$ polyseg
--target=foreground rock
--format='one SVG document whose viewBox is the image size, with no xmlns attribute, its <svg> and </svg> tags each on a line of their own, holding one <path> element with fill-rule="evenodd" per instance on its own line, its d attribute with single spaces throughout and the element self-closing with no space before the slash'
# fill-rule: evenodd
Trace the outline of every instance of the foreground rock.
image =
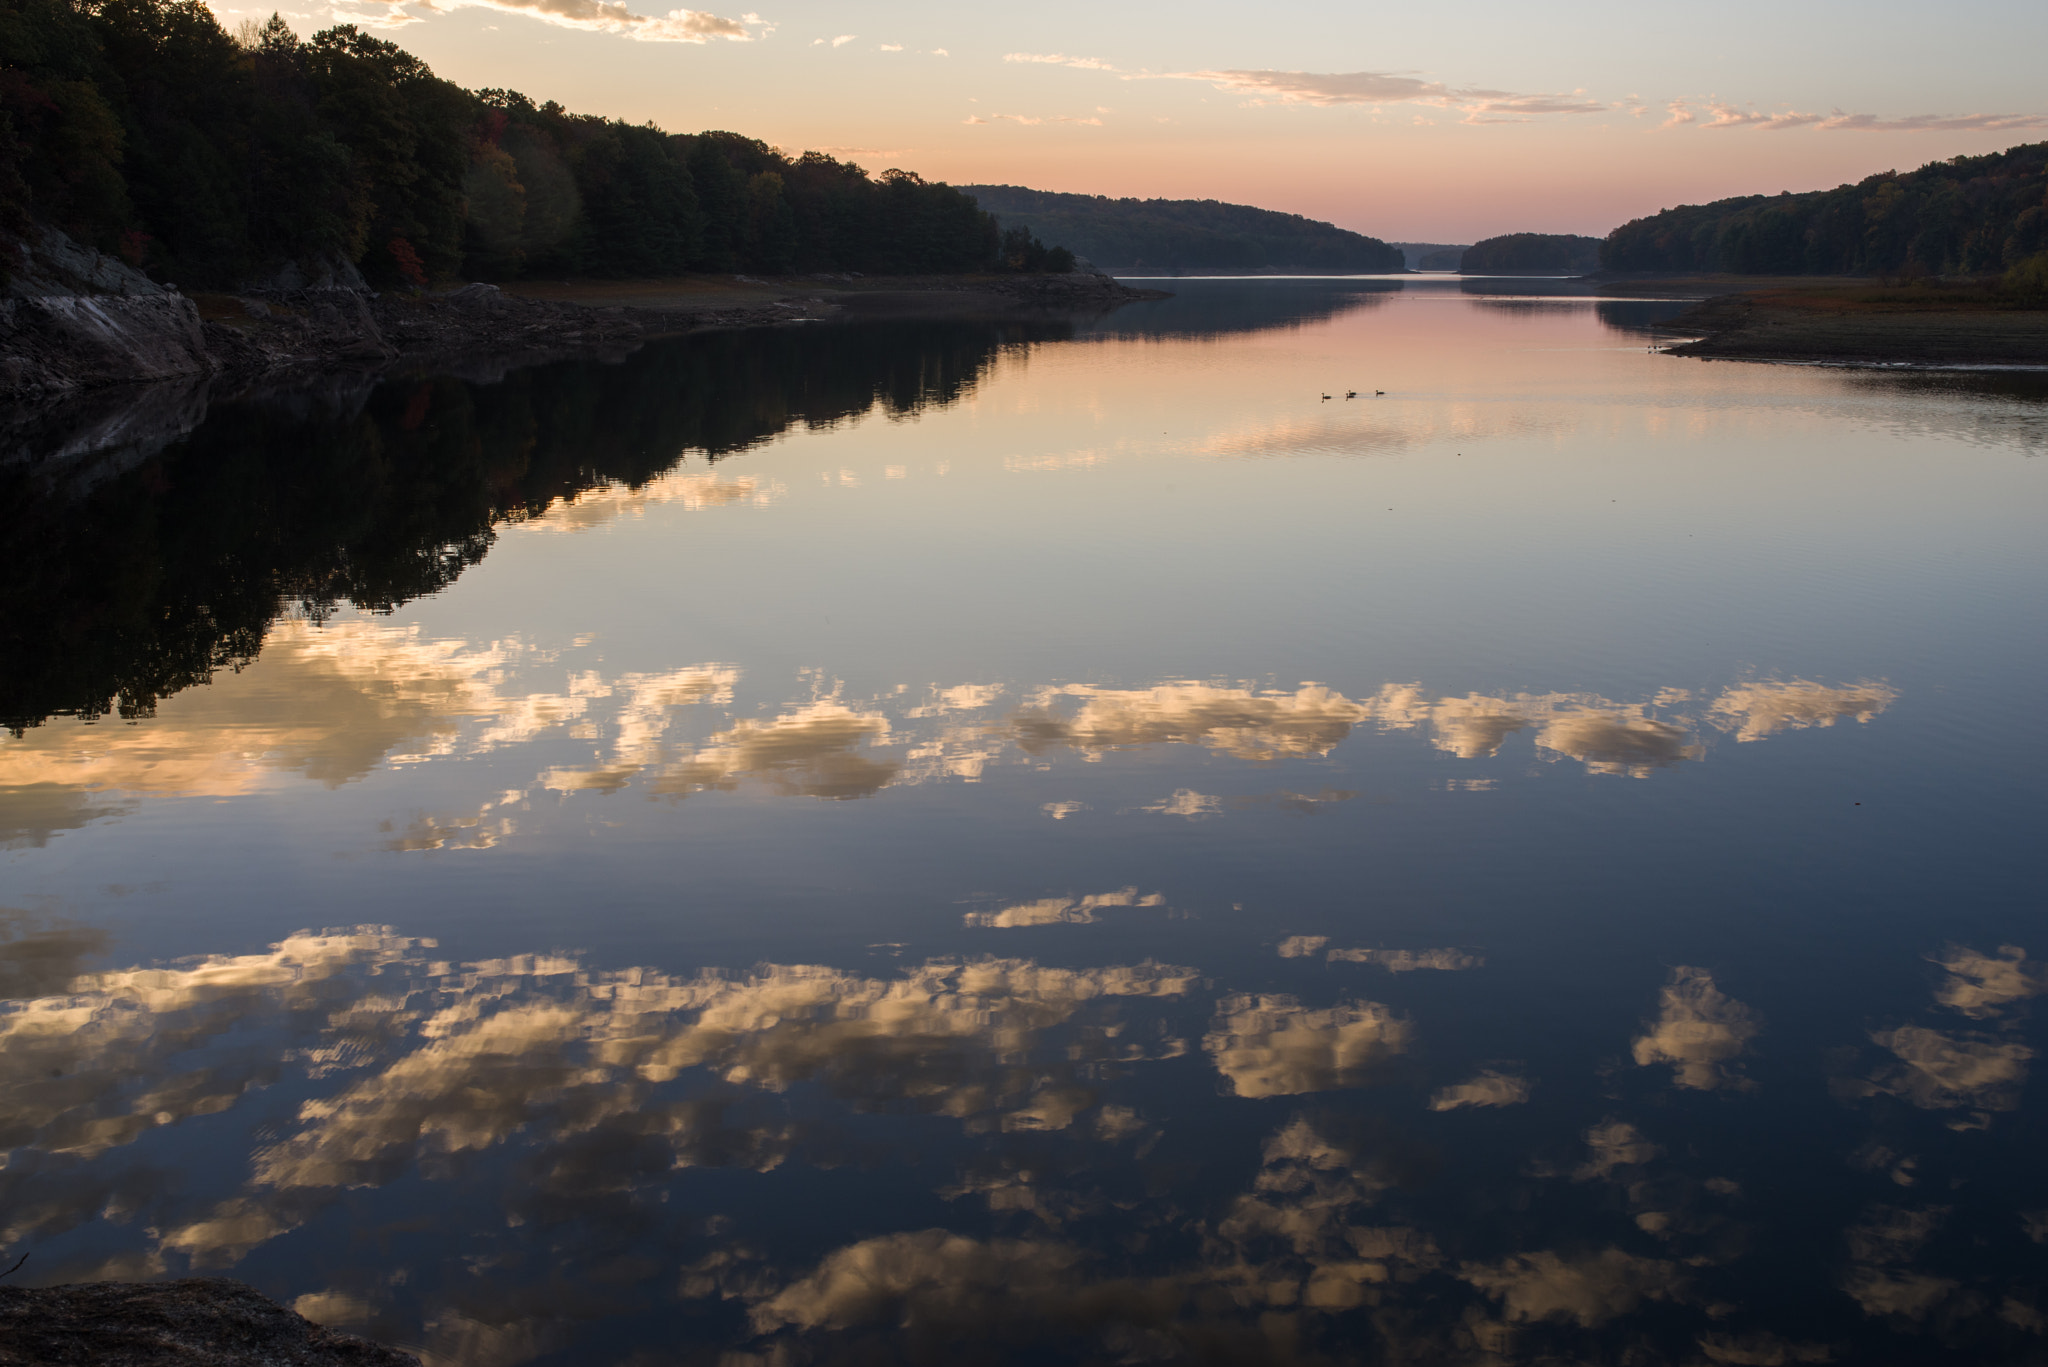
<svg viewBox="0 0 2048 1367">
<path fill-rule="evenodd" d="M 33 1289 L 0 1287 L 0 1367 L 253 1367 L 419 1367 L 418 1359 L 356 1337 L 317 1326 L 238 1281 L 206 1278 L 150 1283 L 88 1283 Z"/>
<path fill-rule="evenodd" d="M 1786 291 L 1724 295 L 1703 301 L 1663 326 L 1670 331 L 1703 333 L 1699 340 L 1670 347 L 1670 354 L 1704 358 L 1879 365 L 1956 366 L 2048 366 L 2048 310 L 1971 306 L 1965 300 L 1945 308 L 1940 297 L 1898 305 L 1875 303 L 1822 291 Z"/>
</svg>

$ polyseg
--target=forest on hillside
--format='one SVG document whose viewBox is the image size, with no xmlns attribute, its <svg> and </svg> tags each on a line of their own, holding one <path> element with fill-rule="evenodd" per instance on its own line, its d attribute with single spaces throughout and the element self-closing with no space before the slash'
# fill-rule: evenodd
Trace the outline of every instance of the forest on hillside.
<svg viewBox="0 0 2048 1367">
<path fill-rule="evenodd" d="M 1484 239 L 1463 250 L 1458 269 L 1465 274 L 1498 274 L 1575 275 L 1588 273 L 1600 267 L 1601 238 L 1565 234 L 1515 233 Z"/>
<path fill-rule="evenodd" d="M 1294 270 L 1375 273 L 1404 271 L 1403 252 L 1379 240 L 1297 215 L 1210 200 L 1133 199 L 1049 192 L 1004 185 L 971 185 L 960 187 L 1005 222 L 1062 245 L 1102 268 L 1161 270 Z"/>
<path fill-rule="evenodd" d="M 1608 270 L 1828 275 L 1990 274 L 2005 271 L 2048 249 L 2048 143 L 2036 143 L 1982 156 L 1961 156 L 1905 173 L 1887 172 L 1827 191 L 1750 196 L 1674 208 L 1623 225 L 1607 236 L 1600 262 Z"/>
<path fill-rule="evenodd" d="M 343 24 L 300 40 L 281 17 L 228 34 L 200 0 L 5 0 L 0 3 L 0 249 L 46 222 L 163 280 L 226 289 L 290 262 L 346 259 L 382 286 L 546 273 L 652 277 L 694 271 L 853 271 L 881 274 L 1070 269 L 1071 257 L 999 224 L 966 194 L 895 168 L 876 175 L 814 151 L 794 157 L 730 131 L 675 136 L 656 127 L 582 115 L 505 90 L 465 91 L 399 47 Z M 0 283 L 14 254 L 0 250 Z"/>
</svg>

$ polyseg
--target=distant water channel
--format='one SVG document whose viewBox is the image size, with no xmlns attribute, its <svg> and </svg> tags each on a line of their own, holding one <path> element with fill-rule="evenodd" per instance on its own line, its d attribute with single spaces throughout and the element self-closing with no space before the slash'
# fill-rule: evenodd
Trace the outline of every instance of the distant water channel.
<svg viewBox="0 0 2048 1367">
<path fill-rule="evenodd" d="M 2048 1355 L 2043 814 L 2048 389 L 2040 381 L 1689 362 L 1650 350 L 1674 307 L 1445 281 L 1181 281 L 1174 298 L 1068 323 L 915 322 L 698 336 L 615 358 L 224 400 L 197 390 L 121 396 L 17 421 L 7 463 L 0 759 L 0 1241 L 20 1283 L 221 1274 L 436 1364 L 1167 1363 L 2018 1363 Z"/>
</svg>

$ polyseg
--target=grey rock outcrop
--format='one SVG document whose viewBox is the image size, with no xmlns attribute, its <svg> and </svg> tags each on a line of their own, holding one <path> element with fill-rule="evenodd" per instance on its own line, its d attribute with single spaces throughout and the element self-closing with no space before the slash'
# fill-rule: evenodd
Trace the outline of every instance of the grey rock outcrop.
<svg viewBox="0 0 2048 1367">
<path fill-rule="evenodd" d="M 309 290 L 344 290 L 360 294 L 373 293 L 372 288 L 354 264 L 336 253 L 319 253 L 304 261 L 289 261 L 273 269 L 251 276 L 240 283 L 236 292 L 245 295 L 286 295 Z"/>
<path fill-rule="evenodd" d="M 396 358 L 398 351 L 386 339 L 373 310 L 373 296 L 339 288 L 307 290 L 242 301 L 242 318 L 206 322 L 204 330 L 205 347 L 222 368 L 243 372 L 262 372 L 307 365 L 354 366 Z"/>
<path fill-rule="evenodd" d="M 100 385 L 183 378 L 210 373 L 217 368 L 209 355 L 196 306 L 183 295 L 159 291 L 151 294 L 53 295 L 0 299 L 0 396 L 58 395 Z"/>
<path fill-rule="evenodd" d="M 54 227 L 36 225 L 14 248 L 5 290 L 0 292 L 5 298 L 24 299 L 86 295 L 146 296 L 164 295 L 174 292 L 118 259 L 76 242 Z"/>
<path fill-rule="evenodd" d="M 217 1277 L 150 1283 L 86 1283 L 33 1289 L 0 1287 L 0 1367 L 399 1367 L 420 1367 L 416 1357 L 316 1325 L 241 1283 Z"/>
<path fill-rule="evenodd" d="M 191 300 L 114 258 L 76 242 L 54 228 L 38 224 L 14 247 L 4 294 L 0 296 L 0 396 L 59 395 L 104 384 L 175 379 L 207 374 L 216 368 L 207 353 L 197 309 Z"/>
</svg>

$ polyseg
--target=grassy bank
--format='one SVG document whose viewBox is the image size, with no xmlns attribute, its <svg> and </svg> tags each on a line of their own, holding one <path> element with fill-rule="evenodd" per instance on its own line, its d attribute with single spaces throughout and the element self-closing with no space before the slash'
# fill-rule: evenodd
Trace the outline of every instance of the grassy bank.
<svg viewBox="0 0 2048 1367">
<path fill-rule="evenodd" d="M 1887 364 L 2048 366 L 2048 302 L 2010 290 L 1995 281 L 1888 283 L 1877 281 L 1778 281 L 1765 286 L 1708 298 L 1670 323 L 1671 331 L 1700 333 L 1699 340 L 1672 347 L 1672 354 L 1708 358 Z"/>
</svg>

